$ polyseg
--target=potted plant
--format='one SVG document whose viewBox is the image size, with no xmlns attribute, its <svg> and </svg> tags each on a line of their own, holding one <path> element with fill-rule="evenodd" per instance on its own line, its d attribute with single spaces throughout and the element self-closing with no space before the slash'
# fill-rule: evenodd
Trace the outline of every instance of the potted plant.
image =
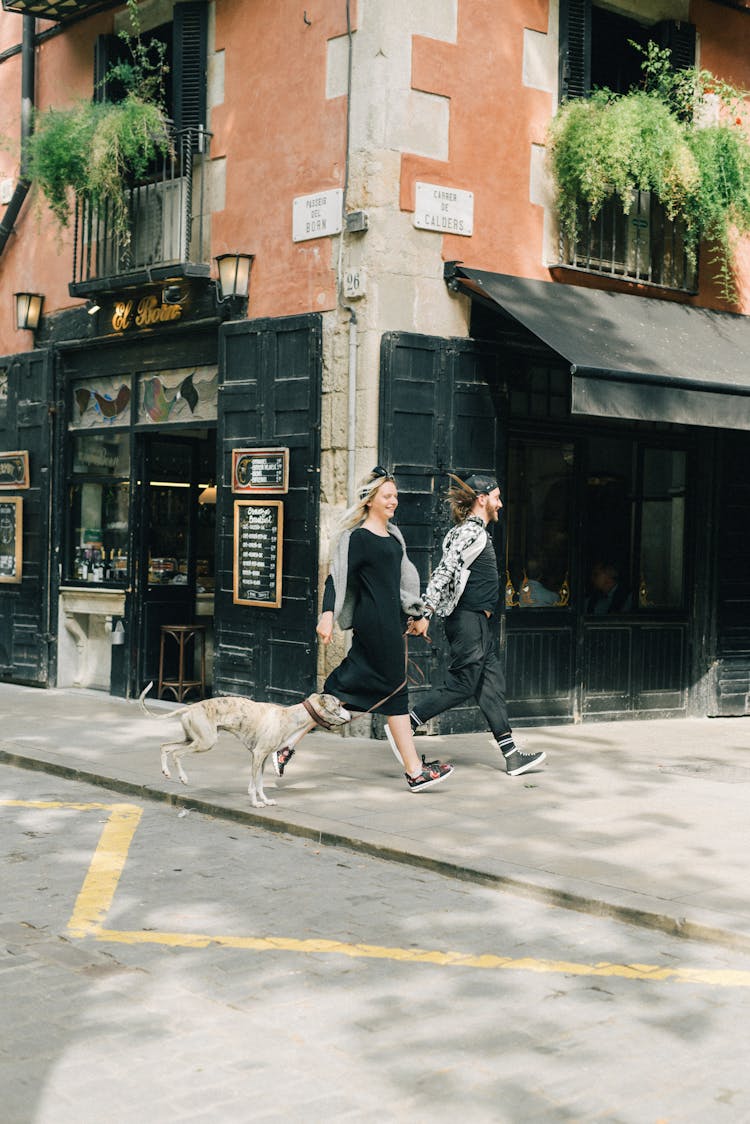
<svg viewBox="0 0 750 1124">
<path fill-rule="evenodd" d="M 566 239 L 576 239 L 579 204 L 586 203 L 594 219 L 607 198 L 618 197 L 627 213 L 635 191 L 650 191 L 663 203 L 670 219 L 684 222 L 687 252 L 695 259 L 699 243 L 704 240 L 714 248 L 711 260 L 722 296 L 732 302 L 737 296 L 732 264 L 738 236 L 750 233 L 750 146 L 743 119 L 744 93 L 702 69 L 674 70 L 668 52 L 651 43 L 642 52 L 643 87 L 621 95 L 602 88 L 588 98 L 564 102 L 550 125 L 548 142 L 561 230 Z M 719 106 L 714 121 L 707 121 L 707 109 L 712 101 Z"/>
</svg>

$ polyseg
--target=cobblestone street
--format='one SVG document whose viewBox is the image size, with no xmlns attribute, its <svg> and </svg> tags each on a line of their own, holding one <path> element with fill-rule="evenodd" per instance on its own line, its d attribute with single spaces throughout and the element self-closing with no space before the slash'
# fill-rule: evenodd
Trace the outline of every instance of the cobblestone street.
<svg viewBox="0 0 750 1124">
<path fill-rule="evenodd" d="M 586 1121 L 742 1121 L 750 1114 L 745 1064 L 750 985 L 750 957 L 585 915 L 403 866 L 186 812 L 135 802 L 135 828 L 101 935 L 76 939 L 66 927 L 87 896 L 81 888 L 117 798 L 97 788 L 4 767 L 0 775 L 0 856 L 3 872 L 2 989 L 7 1029 L 1 1044 L 6 1124 L 126 1124 L 147 1117 L 153 1122 L 327 1121 Z"/>
</svg>

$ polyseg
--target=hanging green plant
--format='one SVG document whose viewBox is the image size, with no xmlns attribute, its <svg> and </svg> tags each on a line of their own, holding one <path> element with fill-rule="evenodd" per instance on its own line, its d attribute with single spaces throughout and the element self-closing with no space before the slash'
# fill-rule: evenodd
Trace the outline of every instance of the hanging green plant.
<svg viewBox="0 0 750 1124">
<path fill-rule="evenodd" d="M 57 221 L 64 227 L 69 223 L 74 198 L 86 198 L 98 209 L 104 209 L 122 244 L 129 239 L 127 217 L 129 188 L 144 176 L 157 157 L 171 153 L 170 126 L 163 107 L 164 46 L 157 41 L 146 44 L 141 41 L 136 0 L 128 0 L 130 30 L 119 33 L 129 49 L 130 58 L 110 67 L 102 85 L 117 83 L 124 95 L 120 101 L 86 101 L 62 110 L 51 108 L 36 115 L 34 131 L 28 145 L 29 176 L 45 197 Z"/>
<path fill-rule="evenodd" d="M 128 94 L 121 103 L 83 103 L 66 110 L 49 110 L 39 116 L 29 146 L 29 168 L 31 177 L 46 198 L 57 221 L 64 227 L 69 223 L 73 196 L 87 198 L 97 207 L 107 208 L 118 234 L 122 237 L 126 235 L 128 186 L 143 177 L 156 156 L 170 151 L 169 123 L 158 105 Z"/>
<path fill-rule="evenodd" d="M 621 95 L 599 89 L 588 99 L 576 99 L 563 104 L 550 125 L 548 143 L 562 234 L 571 241 L 576 239 L 580 204 L 587 204 L 594 219 L 607 198 L 618 197 L 627 213 L 636 190 L 651 191 L 664 205 L 670 219 L 684 222 L 687 252 L 694 256 L 701 239 L 713 246 L 711 261 L 724 299 L 735 300 L 737 295 L 732 266 L 737 236 L 750 233 L 750 146 L 739 107 L 743 105 L 744 94 L 705 71 L 672 69 L 669 54 L 652 43 L 642 52 L 643 88 Z M 706 125 L 703 110 L 710 95 L 720 103 L 719 123 Z"/>
</svg>

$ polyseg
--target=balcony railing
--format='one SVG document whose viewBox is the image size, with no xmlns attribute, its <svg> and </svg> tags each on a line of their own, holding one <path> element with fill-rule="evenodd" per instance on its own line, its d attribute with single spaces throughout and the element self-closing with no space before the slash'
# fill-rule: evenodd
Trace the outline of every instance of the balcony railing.
<svg viewBox="0 0 750 1124">
<path fill-rule="evenodd" d="M 564 238 L 561 242 L 561 263 L 568 267 L 680 291 L 693 292 L 697 291 L 697 269 L 683 223 L 669 218 L 662 203 L 649 191 L 635 191 L 630 211 L 625 211 L 619 198 L 613 197 L 605 201 L 596 218 L 592 219 L 589 205 L 581 204 L 578 214 L 578 234 L 575 242 Z"/>
<path fill-rule="evenodd" d="M 209 257 L 207 212 L 208 202 L 207 182 L 210 135 L 202 129 L 173 130 L 171 152 L 158 156 L 149 174 L 126 191 L 126 231 L 116 226 L 111 205 L 96 206 L 86 197 L 77 200 L 75 212 L 73 274 L 70 290 L 73 295 L 83 295 L 161 278 L 173 274 L 207 276 Z"/>
</svg>

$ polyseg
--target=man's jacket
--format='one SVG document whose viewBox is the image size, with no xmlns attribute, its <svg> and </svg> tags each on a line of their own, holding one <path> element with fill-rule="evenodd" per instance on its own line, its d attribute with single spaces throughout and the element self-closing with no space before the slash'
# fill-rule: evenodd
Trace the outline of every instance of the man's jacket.
<svg viewBox="0 0 750 1124">
<path fill-rule="evenodd" d="M 470 516 L 466 520 L 453 527 L 444 538 L 442 546 L 442 557 L 432 575 L 424 597 L 425 604 L 441 617 L 447 617 L 454 611 L 464 591 L 472 564 L 485 548 L 488 538 L 484 521 L 478 516 Z"/>
</svg>

